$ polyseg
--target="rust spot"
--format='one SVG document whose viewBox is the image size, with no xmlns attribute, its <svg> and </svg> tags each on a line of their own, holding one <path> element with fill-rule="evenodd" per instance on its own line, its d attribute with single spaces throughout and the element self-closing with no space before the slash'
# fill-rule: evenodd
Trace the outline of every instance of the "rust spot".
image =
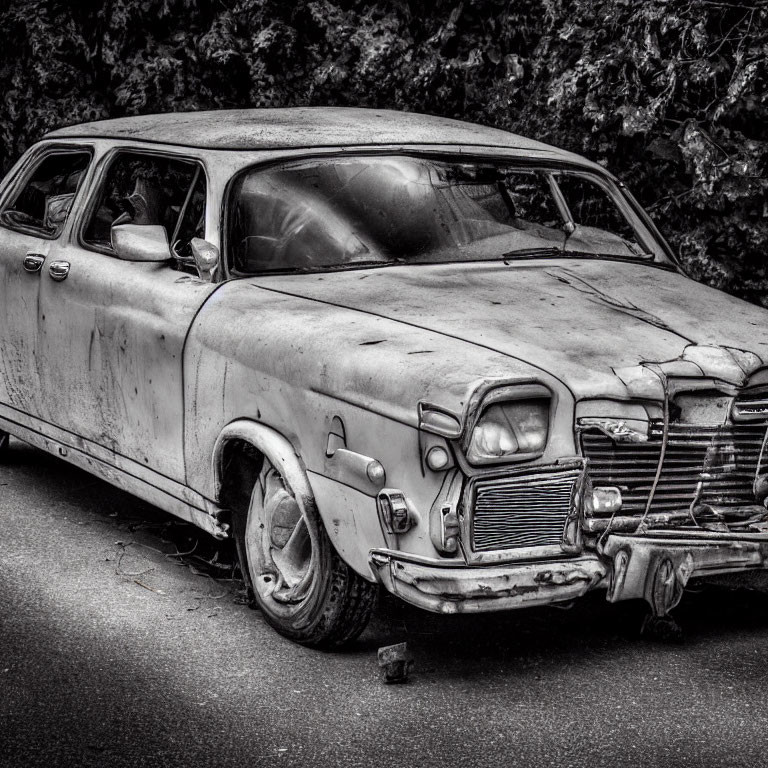
<svg viewBox="0 0 768 768">
<path fill-rule="evenodd" d="M 591 575 L 580 569 L 576 569 L 572 571 L 564 572 L 543 571 L 535 575 L 534 580 L 537 584 L 544 586 L 562 586 L 574 584 L 581 581 L 591 581 Z"/>
</svg>

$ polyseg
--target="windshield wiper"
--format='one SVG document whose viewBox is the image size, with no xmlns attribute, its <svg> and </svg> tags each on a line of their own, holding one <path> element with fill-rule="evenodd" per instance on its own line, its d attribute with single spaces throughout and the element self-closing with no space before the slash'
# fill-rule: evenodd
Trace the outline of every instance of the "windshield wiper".
<svg viewBox="0 0 768 768">
<path fill-rule="evenodd" d="M 337 263 L 333 264 L 319 265 L 317 269 L 325 271 L 354 269 L 360 267 L 364 267 L 387 266 L 395 264 L 404 263 L 405 259 L 396 258 L 384 260 L 376 259 L 353 261 L 354 262 Z"/>
<path fill-rule="evenodd" d="M 506 252 L 501 256 L 505 261 L 518 258 L 522 259 L 542 257 L 557 257 L 561 256 L 565 253 L 561 248 L 555 247 L 540 247 L 538 248 L 525 248 Z"/>
<path fill-rule="evenodd" d="M 543 258 L 571 258 L 612 259 L 625 259 L 631 261 L 635 260 L 640 261 L 654 261 L 654 254 L 627 254 L 599 253 L 574 250 L 565 250 L 555 247 L 542 247 L 536 248 L 521 249 L 507 252 L 501 255 L 505 262 L 518 259 Z"/>
</svg>

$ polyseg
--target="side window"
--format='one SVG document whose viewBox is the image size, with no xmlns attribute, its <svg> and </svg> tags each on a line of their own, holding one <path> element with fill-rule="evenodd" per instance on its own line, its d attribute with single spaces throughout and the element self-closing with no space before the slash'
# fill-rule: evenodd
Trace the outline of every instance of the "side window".
<svg viewBox="0 0 768 768">
<path fill-rule="evenodd" d="M 600 230 L 620 237 L 629 241 L 635 241 L 634 232 L 615 204 L 604 189 L 594 182 L 577 176 L 562 174 L 557 177 L 557 181 L 576 224 L 588 228 Z"/>
<path fill-rule="evenodd" d="M 175 232 L 169 236 L 174 254 L 181 260 L 193 260 L 190 242 L 195 237 L 204 238 L 205 221 L 206 185 L 205 176 L 201 167 L 197 166 L 196 171 L 196 176 L 191 185 L 184 205 L 177 220 Z"/>
<path fill-rule="evenodd" d="M 8 227 L 34 230 L 42 236 L 53 238 L 59 235 L 65 222 L 75 196 L 91 159 L 91 152 L 83 150 L 63 150 L 46 153 L 36 164 L 18 192 L 8 203 L 0 214 L 0 222 Z"/>
<path fill-rule="evenodd" d="M 175 255 L 183 260 L 189 257 L 189 242 L 193 237 L 204 237 L 204 222 L 206 189 L 205 176 L 200 165 L 194 161 L 124 151 L 111 163 L 96 195 L 96 204 L 84 229 L 83 242 L 104 249 L 111 249 L 111 227 L 122 224 L 159 225 L 164 227 Z"/>
</svg>

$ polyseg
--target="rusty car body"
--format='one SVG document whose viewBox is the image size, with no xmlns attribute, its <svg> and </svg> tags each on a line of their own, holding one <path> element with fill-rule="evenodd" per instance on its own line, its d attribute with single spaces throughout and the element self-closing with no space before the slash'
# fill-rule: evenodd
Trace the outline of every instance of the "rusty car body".
<svg viewBox="0 0 768 768">
<path fill-rule="evenodd" d="M 298 642 L 331 648 L 348 642 L 365 627 L 379 585 L 420 608 L 444 613 L 490 611 L 568 601 L 600 588 L 613 601 L 643 597 L 656 617 L 668 616 L 691 578 L 765 570 L 768 551 L 768 312 L 686 278 L 654 225 L 622 184 L 601 167 L 576 155 L 502 131 L 435 117 L 373 110 L 301 108 L 168 114 L 103 121 L 59 129 L 31 148 L 1 183 L 0 200 L 0 444 L 7 452 L 10 433 L 221 537 L 234 536 L 254 599 L 274 628 Z"/>
</svg>

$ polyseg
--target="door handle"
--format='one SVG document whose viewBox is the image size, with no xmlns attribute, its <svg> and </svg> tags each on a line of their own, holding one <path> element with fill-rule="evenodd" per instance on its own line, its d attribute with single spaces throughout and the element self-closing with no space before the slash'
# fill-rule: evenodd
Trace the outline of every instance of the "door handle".
<svg viewBox="0 0 768 768">
<path fill-rule="evenodd" d="M 66 279 L 70 270 L 70 263 L 65 261 L 53 261 L 50 265 L 49 270 L 49 274 L 54 281 L 62 281 Z"/>
<path fill-rule="evenodd" d="M 36 273 L 40 271 L 45 261 L 45 256 L 43 255 L 29 252 L 31 253 L 27 253 L 23 261 L 23 268 L 29 273 Z"/>
</svg>

